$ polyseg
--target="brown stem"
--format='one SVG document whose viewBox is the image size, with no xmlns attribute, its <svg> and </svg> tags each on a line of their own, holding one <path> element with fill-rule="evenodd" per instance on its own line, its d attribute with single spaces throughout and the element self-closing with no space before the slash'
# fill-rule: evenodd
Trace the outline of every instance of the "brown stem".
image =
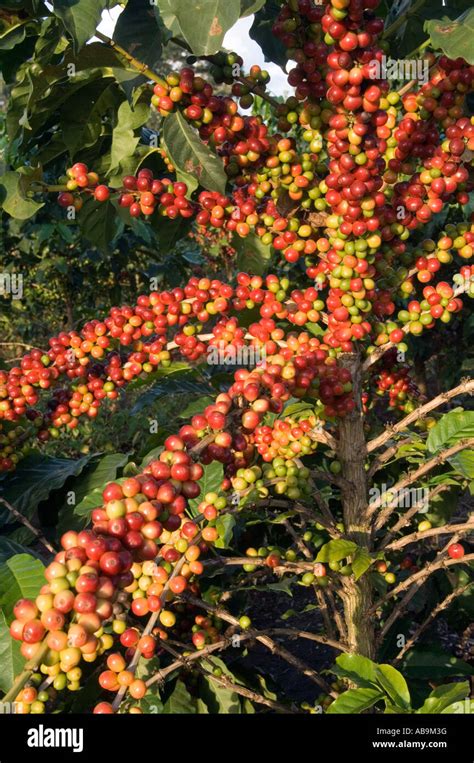
<svg viewBox="0 0 474 763">
<path fill-rule="evenodd" d="M 452 486 L 444 485 L 439 485 L 429 492 L 427 498 L 417 502 L 411 509 L 402 515 L 396 523 L 386 534 L 383 538 L 379 546 L 382 550 L 390 541 L 398 531 L 404 527 L 426 502 L 428 502 L 437 495 L 447 490 Z"/>
<path fill-rule="evenodd" d="M 121 56 L 135 69 L 141 74 L 151 80 L 156 82 L 164 87 L 168 88 L 167 82 L 160 77 L 147 66 L 147 65 L 135 58 L 113 40 L 97 30 L 94 35 L 113 49 Z"/>
<path fill-rule="evenodd" d="M 460 535 L 470 532 L 474 529 L 474 515 L 467 523 L 454 525 L 447 525 L 430 529 L 422 532 L 416 532 L 395 541 L 385 546 L 385 550 L 397 550 L 405 546 L 426 538 L 441 535 L 448 535 L 456 533 Z"/>
<path fill-rule="evenodd" d="M 38 668 L 49 649 L 49 648 L 45 640 L 41 645 L 36 655 L 27 662 L 26 663 L 23 670 L 15 680 L 12 686 L 2 699 L 2 703 L 12 702 L 14 701 L 33 673 Z"/>
<path fill-rule="evenodd" d="M 336 698 L 337 694 L 318 673 L 283 647 L 279 645 L 268 636 L 253 628 L 247 631 L 259 642 L 266 646 L 272 654 L 276 654 L 294 667 L 319 686 L 327 693 Z M 239 620 L 228 612 L 223 607 L 211 605 L 187 593 L 184 598 L 192 604 L 213 614 L 223 620 L 239 627 Z"/>
<path fill-rule="evenodd" d="M 388 490 L 390 493 L 394 493 L 395 498 L 387 504 L 378 517 L 375 523 L 375 529 L 377 530 L 384 526 L 393 512 L 397 508 L 399 501 L 399 493 L 407 487 L 435 468 L 441 465 L 453 455 L 465 449 L 474 447 L 474 438 L 470 438 L 459 441 L 449 448 L 439 453 L 431 459 L 423 464 L 417 469 L 410 472 L 401 480 Z M 368 506 L 368 515 L 371 519 L 384 502 L 384 494 Z"/>
<path fill-rule="evenodd" d="M 341 488 L 341 494 L 345 531 L 346 535 L 361 548 L 370 553 L 372 542 L 370 525 L 367 506 L 367 479 L 365 465 L 367 455 L 361 394 L 361 364 L 359 354 L 343 354 L 341 360 L 341 366 L 349 369 L 353 380 L 355 405 L 354 411 L 342 418 L 340 423 L 337 455 L 342 467 L 341 474 L 344 481 Z M 352 578 L 344 578 L 341 596 L 344 606 L 344 619 L 347 626 L 347 637 L 350 651 L 371 658 L 375 657 L 375 637 L 372 619 L 367 617 L 367 611 L 372 603 L 372 587 L 370 576 L 366 575 L 356 581 Z"/>
<path fill-rule="evenodd" d="M 441 611 L 449 607 L 453 600 L 464 593 L 473 583 L 471 582 L 454 590 L 439 603 L 422 623 L 418 627 L 399 652 L 393 662 L 394 666 L 400 663 L 404 656 L 435 619 Z"/>
<path fill-rule="evenodd" d="M 49 541 L 44 536 L 38 529 L 33 526 L 29 520 L 25 517 L 14 507 L 6 500 L 4 498 L 0 498 L 0 503 L 4 504 L 5 506 L 13 516 L 29 530 L 33 533 L 40 543 L 52 554 L 56 554 L 56 551 Z"/>
<path fill-rule="evenodd" d="M 416 583 L 421 584 L 437 570 L 461 563 L 467 563 L 474 560 L 474 553 L 470 553 L 459 559 L 452 559 L 445 556 L 437 561 L 429 563 L 421 570 L 412 575 L 397 586 L 389 591 L 374 604 L 369 613 L 373 614 L 385 603 L 409 588 Z"/>
<path fill-rule="evenodd" d="M 319 605 L 319 609 L 321 613 L 326 631 L 328 635 L 331 639 L 335 638 L 335 631 L 329 613 L 327 604 L 324 595 L 323 591 L 315 584 L 313 587 Z"/>
<path fill-rule="evenodd" d="M 380 456 L 373 461 L 367 473 L 368 480 L 370 479 L 392 458 L 403 445 L 408 444 L 412 442 L 412 437 L 408 437 L 404 439 L 397 442 L 393 445 L 385 450 Z"/>
<path fill-rule="evenodd" d="M 446 403 L 453 398 L 465 394 L 474 395 L 474 379 L 466 379 L 456 387 L 446 392 L 442 393 L 425 404 L 417 408 L 399 422 L 395 424 L 368 443 L 367 450 L 371 452 L 383 445 L 396 433 L 404 431 L 412 423 L 425 417 L 428 413 Z"/>
</svg>

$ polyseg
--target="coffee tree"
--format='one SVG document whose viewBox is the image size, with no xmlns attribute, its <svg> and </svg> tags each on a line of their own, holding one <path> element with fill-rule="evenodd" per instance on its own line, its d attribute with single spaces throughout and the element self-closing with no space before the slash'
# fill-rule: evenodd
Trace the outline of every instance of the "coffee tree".
<svg viewBox="0 0 474 763">
<path fill-rule="evenodd" d="M 53 554 L 46 566 L 29 556 L 7 553 L 0 574 L 8 666 L 2 681 L 6 701 L 16 701 L 21 712 L 41 713 L 73 707 L 98 713 L 172 711 L 176 701 L 203 712 L 250 712 L 262 706 L 280 712 L 361 712 L 373 706 L 380 712 L 447 712 L 468 695 L 468 682 L 445 683 L 445 677 L 469 674 L 468 665 L 453 658 L 451 671 L 440 672 L 432 654 L 428 678 L 439 684 L 424 704 L 411 696 L 399 668 L 417 662 L 417 645 L 436 617 L 469 594 L 472 520 L 460 496 L 473 480 L 474 415 L 468 406 L 474 383 L 459 367 L 455 384 L 431 395 L 412 371 L 421 350 L 451 341 L 455 353 L 474 289 L 474 227 L 471 216 L 474 127 L 468 108 L 474 61 L 459 32 L 464 22 L 431 19 L 420 24 L 420 2 L 377 16 L 378 0 L 201 1 L 194 13 L 189 0 L 128 1 L 111 39 L 96 30 L 100 12 L 110 4 L 80 0 L 76 5 L 29 3 L 2 12 L 2 61 L 9 86 L 7 171 L 2 178 L 3 213 L 24 221 L 58 203 L 66 222 L 102 248 L 129 229 L 166 252 L 187 235 L 220 251 L 223 273 L 198 274 L 167 290 L 155 289 L 52 339 L 0 373 L 1 468 L 4 512 L 23 524 Z M 33 450 L 67 432 L 80 436 L 83 420 L 101 418 L 101 407 L 126 400 L 126 390 L 144 387 L 159 400 L 167 379 L 177 400 L 185 388 L 195 395 L 180 424 L 159 428 L 154 445 L 136 461 L 97 462 L 81 485 L 84 460 L 52 463 Z M 305 676 L 315 688 L 310 702 L 298 706 L 284 693 L 233 672 L 234 655 L 250 652 L 261 646 Z M 276 585 L 290 593 L 304 589 L 314 624 L 311 630 L 276 623 L 257 629 L 240 594 L 251 587 L 255 600 Z M 240 54 L 221 50 L 224 34 L 240 17 L 256 13 L 251 32 L 268 58 L 287 67 L 290 97 L 271 96 L 268 72 L 255 65 L 246 70 Z M 60 517 L 57 537 L 48 539 L 31 523 L 36 506 L 49 495 L 45 481 L 60 490 L 70 478 L 81 500 Z M 300 658 L 298 640 L 321 644 L 337 658 L 331 680 Z M 159 60 L 170 39 L 190 55 L 183 69 L 157 75 Z M 27 510 L 22 485 L 28 471 L 42 488 L 33 510 Z M 394 51 L 409 54 L 388 77 Z M 422 33 L 413 53 L 402 33 Z M 403 64 L 426 73 L 406 80 Z M 158 129 L 143 130 L 152 117 Z"/>
</svg>

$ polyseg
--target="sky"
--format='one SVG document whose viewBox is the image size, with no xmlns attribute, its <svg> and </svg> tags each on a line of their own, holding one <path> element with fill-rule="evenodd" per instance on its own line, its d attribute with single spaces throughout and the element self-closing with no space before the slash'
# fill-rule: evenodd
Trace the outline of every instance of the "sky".
<svg viewBox="0 0 474 763">
<path fill-rule="evenodd" d="M 244 60 L 245 70 L 249 69 L 251 65 L 257 64 L 268 71 L 271 77 L 269 91 L 276 95 L 288 94 L 289 88 L 286 80 L 286 76 L 282 69 L 273 63 L 265 62 L 260 47 L 249 37 L 249 30 L 253 22 L 254 15 L 241 19 L 229 30 L 224 39 L 224 47 L 230 50 L 234 50 L 240 54 Z M 105 35 L 112 36 L 116 21 L 123 9 L 117 6 L 109 11 L 103 11 L 102 20 L 98 28 Z"/>
</svg>

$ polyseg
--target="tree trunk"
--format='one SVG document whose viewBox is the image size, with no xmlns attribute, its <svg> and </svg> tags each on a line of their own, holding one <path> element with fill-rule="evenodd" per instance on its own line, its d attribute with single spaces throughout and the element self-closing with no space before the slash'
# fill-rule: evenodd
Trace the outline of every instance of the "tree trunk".
<svg viewBox="0 0 474 763">
<path fill-rule="evenodd" d="M 346 535 L 360 546 L 370 552 L 371 548 L 371 532 L 369 520 L 367 516 L 368 490 L 365 464 L 367 455 L 361 397 L 361 365 L 359 356 L 355 354 L 346 354 L 341 357 L 341 365 L 349 369 L 352 373 L 356 406 L 352 413 L 341 419 L 339 430 L 339 440 L 337 454 L 342 466 L 341 476 L 345 479 L 342 489 L 342 500 L 343 516 Z M 373 602 L 373 591 L 369 576 L 366 572 L 357 582 L 352 578 L 343 578 L 344 589 L 343 593 L 344 611 L 350 651 L 373 659 L 375 655 L 375 637 L 373 619 L 367 613 Z"/>
</svg>

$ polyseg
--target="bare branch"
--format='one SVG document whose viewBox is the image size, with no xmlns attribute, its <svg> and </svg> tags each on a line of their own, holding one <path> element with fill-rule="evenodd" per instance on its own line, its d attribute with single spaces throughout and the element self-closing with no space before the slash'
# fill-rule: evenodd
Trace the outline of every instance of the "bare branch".
<svg viewBox="0 0 474 763">
<path fill-rule="evenodd" d="M 474 379 L 466 379 L 458 386 L 446 392 L 442 393 L 425 404 L 417 408 L 411 413 L 369 442 L 367 448 L 370 453 L 384 444 L 395 434 L 404 430 L 412 423 L 424 417 L 433 410 L 448 402 L 450 400 L 464 394 L 474 395 Z"/>
<path fill-rule="evenodd" d="M 395 494 L 395 498 L 386 506 L 384 507 L 375 524 L 375 529 L 380 529 L 386 522 L 392 513 L 397 507 L 399 499 L 397 494 L 435 468 L 441 465 L 453 455 L 463 450 L 474 447 L 474 438 L 470 438 L 459 441 L 449 448 L 439 453 L 416 469 L 410 472 L 388 491 Z M 368 516 L 370 519 L 381 506 L 384 500 L 383 495 L 369 505 L 368 510 Z"/>
<path fill-rule="evenodd" d="M 474 529 L 474 514 L 471 519 L 466 523 L 454 525 L 447 525 L 430 529 L 422 532 L 416 532 L 395 541 L 384 547 L 387 550 L 397 550 L 405 546 L 430 537 L 441 535 L 448 535 L 456 533 L 460 535 L 470 532 Z"/>
<path fill-rule="evenodd" d="M 470 553 L 459 559 L 452 559 L 445 556 L 437 561 L 430 562 L 421 570 L 412 575 L 394 588 L 389 591 L 373 605 L 368 614 L 373 614 L 385 603 L 409 588 L 416 583 L 421 584 L 430 576 L 439 569 L 446 568 L 455 564 L 463 563 L 467 563 L 474 560 L 474 553 Z"/>
<path fill-rule="evenodd" d="M 268 648 L 271 653 L 276 655 L 283 659 L 316 684 L 325 692 L 336 698 L 338 695 L 317 672 L 283 647 L 279 645 L 268 636 L 253 628 L 247 631 L 259 642 Z M 208 604 L 198 598 L 186 593 L 183 598 L 192 604 L 207 611 L 212 613 L 223 620 L 239 627 L 239 620 L 221 607 Z"/>
<path fill-rule="evenodd" d="M 367 478 L 371 479 L 377 471 L 379 471 L 397 452 L 403 445 L 411 443 L 413 438 L 408 437 L 395 443 L 384 451 L 380 456 L 373 461 L 367 473 Z"/>
<path fill-rule="evenodd" d="M 394 660 L 393 664 L 396 665 L 401 661 L 404 656 L 434 620 L 440 612 L 449 607 L 453 600 L 464 593 L 473 583 L 471 582 L 466 585 L 460 587 L 454 590 L 439 603 L 422 623 L 418 627 L 402 648 Z"/>
<path fill-rule="evenodd" d="M 427 498 L 423 498 L 419 501 L 405 513 L 401 515 L 396 523 L 386 534 L 383 538 L 380 544 L 380 549 L 383 549 L 387 545 L 397 532 L 405 526 L 426 502 L 431 500 L 436 496 L 453 486 L 449 485 L 441 484 L 432 489 L 428 494 Z"/>
<path fill-rule="evenodd" d="M 4 504 L 5 506 L 12 515 L 29 530 L 33 533 L 40 543 L 52 554 L 56 554 L 56 550 L 40 531 L 32 525 L 30 521 L 25 517 L 14 507 L 6 500 L 4 498 L 0 498 L 0 503 Z"/>
</svg>

